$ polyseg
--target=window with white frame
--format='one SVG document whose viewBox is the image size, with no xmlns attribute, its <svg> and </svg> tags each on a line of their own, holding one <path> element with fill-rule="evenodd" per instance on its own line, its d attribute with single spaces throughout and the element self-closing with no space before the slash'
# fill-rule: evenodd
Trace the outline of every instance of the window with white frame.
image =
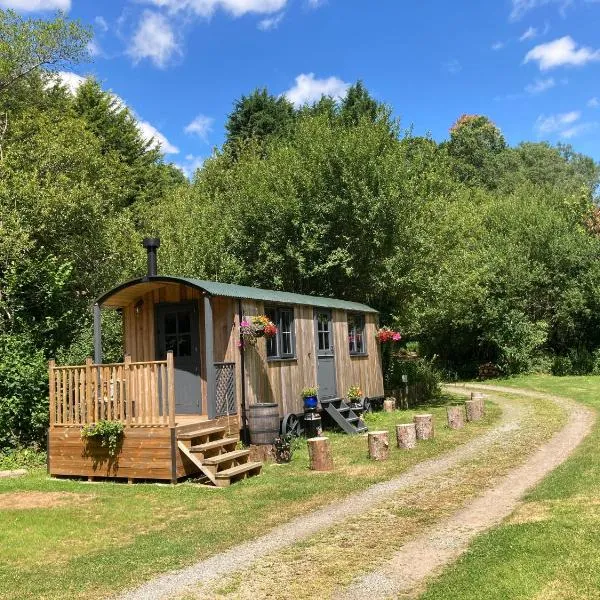
<svg viewBox="0 0 600 600">
<path fill-rule="evenodd" d="M 351 355 L 361 355 L 366 354 L 366 342 L 364 334 L 365 326 L 365 318 L 363 314 L 353 313 L 348 313 L 347 317 L 348 327 L 348 335 L 349 351 Z"/>
<path fill-rule="evenodd" d="M 267 339 L 267 357 L 270 359 L 283 359 L 295 357 L 295 341 L 294 318 L 294 310 L 290 307 L 267 307 L 265 311 L 266 316 L 277 326 L 277 333 L 274 337 Z"/>
</svg>

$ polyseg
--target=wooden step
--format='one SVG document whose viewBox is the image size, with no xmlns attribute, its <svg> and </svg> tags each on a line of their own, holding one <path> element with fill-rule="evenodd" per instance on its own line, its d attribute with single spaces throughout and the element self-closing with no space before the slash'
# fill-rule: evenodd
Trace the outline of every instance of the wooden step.
<svg viewBox="0 0 600 600">
<path fill-rule="evenodd" d="M 196 438 L 208 436 L 219 433 L 225 433 L 226 428 L 222 426 L 215 426 L 202 429 L 187 432 L 177 433 L 177 440 L 190 440 Z"/>
<path fill-rule="evenodd" d="M 261 462 L 248 462 L 217 473 L 215 476 L 217 487 L 225 487 L 230 485 L 232 479 L 242 478 L 247 476 L 256 475 L 259 473 L 263 466 Z"/>
<path fill-rule="evenodd" d="M 238 438 L 223 438 L 193 446 L 189 449 L 193 452 L 202 452 L 236 444 L 239 442 Z"/>
<path fill-rule="evenodd" d="M 203 460 L 203 464 L 210 465 L 215 465 L 244 457 L 249 456 L 251 450 L 247 449 L 242 449 L 217 455 L 213 457 L 207 458 Z"/>
</svg>

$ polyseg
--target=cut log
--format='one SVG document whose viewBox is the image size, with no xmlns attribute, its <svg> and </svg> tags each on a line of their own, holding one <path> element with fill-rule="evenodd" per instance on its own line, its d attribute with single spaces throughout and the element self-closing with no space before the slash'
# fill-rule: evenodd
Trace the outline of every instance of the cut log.
<svg viewBox="0 0 600 600">
<path fill-rule="evenodd" d="M 433 415 L 429 414 L 423 414 L 419 415 L 415 415 L 414 420 L 416 431 L 416 436 L 417 440 L 425 440 L 430 439 L 434 437 L 434 430 Z"/>
<path fill-rule="evenodd" d="M 333 470 L 333 460 L 329 438 L 325 437 L 316 437 L 307 440 L 309 456 L 309 466 L 311 470 L 320 471 L 329 471 Z"/>
<path fill-rule="evenodd" d="M 465 401 L 466 415 L 467 421 L 477 421 L 483 419 L 483 399 L 474 399 Z"/>
<path fill-rule="evenodd" d="M 471 395 L 471 400 L 479 402 L 480 406 L 481 419 L 483 417 L 485 413 L 485 400 L 486 396 L 482 393 L 478 392 L 472 392 Z"/>
<path fill-rule="evenodd" d="M 461 406 L 451 406 L 447 407 L 447 413 L 448 425 L 450 429 L 459 429 L 464 427 L 464 408 L 461 404 Z"/>
<path fill-rule="evenodd" d="M 387 431 L 374 431 L 368 433 L 368 446 L 369 456 L 372 460 L 381 461 L 389 459 L 389 439 Z"/>
<path fill-rule="evenodd" d="M 416 447 L 416 428 L 414 423 L 409 423 L 407 424 L 397 424 L 396 429 L 397 447 L 404 449 L 412 449 Z"/>
<path fill-rule="evenodd" d="M 396 407 L 396 399 L 392 397 L 389 397 L 384 400 L 383 404 L 383 408 L 384 412 L 390 413 L 395 411 Z"/>
</svg>

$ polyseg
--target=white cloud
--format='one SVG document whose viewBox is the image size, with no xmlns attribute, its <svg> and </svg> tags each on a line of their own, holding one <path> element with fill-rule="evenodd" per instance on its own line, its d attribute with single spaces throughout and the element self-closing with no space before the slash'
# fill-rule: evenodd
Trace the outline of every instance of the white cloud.
<svg viewBox="0 0 600 600">
<path fill-rule="evenodd" d="M 449 74 L 454 75 L 455 75 L 462 71 L 462 67 L 461 63 L 457 60 L 453 59 L 443 64 L 444 68 Z"/>
<path fill-rule="evenodd" d="M 598 126 L 598 122 L 585 122 L 564 130 L 559 134 L 563 138 L 570 139 L 596 129 Z"/>
<path fill-rule="evenodd" d="M 101 56 L 103 53 L 102 49 L 98 42 L 96 40 L 92 39 L 87 45 L 87 49 L 89 53 L 92 57 Z"/>
<path fill-rule="evenodd" d="M 570 112 L 547 116 L 541 114 L 536 121 L 535 127 L 539 135 L 555 133 L 565 129 L 568 126 L 573 124 L 581 118 L 581 111 L 572 111 Z"/>
<path fill-rule="evenodd" d="M 202 167 L 207 157 L 197 155 L 189 154 L 185 156 L 185 161 L 174 165 L 181 170 L 190 180 L 197 170 Z"/>
<path fill-rule="evenodd" d="M 282 12 L 274 16 L 266 18 L 261 20 L 258 24 L 258 29 L 265 31 L 276 29 L 284 18 L 285 13 Z"/>
<path fill-rule="evenodd" d="M 322 96 L 330 96 L 336 99 L 341 98 L 345 96 L 350 85 L 337 77 L 331 77 L 323 79 L 316 79 L 314 73 L 299 74 L 295 79 L 295 85 L 284 93 L 288 100 L 296 106 L 300 106 L 309 103 L 317 102 Z"/>
<path fill-rule="evenodd" d="M 597 109 L 595 108 L 600 108 L 600 101 L 597 97 L 593 97 L 587 102 L 587 106 L 590 108 Z"/>
<path fill-rule="evenodd" d="M 214 119 L 205 115 L 200 114 L 187 125 L 184 130 L 187 134 L 195 135 L 202 139 L 204 142 L 208 143 L 208 136 L 212 129 Z"/>
<path fill-rule="evenodd" d="M 134 35 L 127 52 L 136 64 L 146 58 L 150 60 L 159 68 L 165 68 L 174 55 L 181 55 L 181 51 L 174 32 L 168 20 L 162 15 L 158 13 L 145 10 L 137 30 Z"/>
<path fill-rule="evenodd" d="M 535 38 L 538 34 L 538 29 L 530 26 L 521 36 L 519 39 L 521 41 L 526 41 L 526 40 Z"/>
<path fill-rule="evenodd" d="M 539 45 L 535 47 L 527 53 L 524 62 L 527 63 L 533 61 L 538 62 L 540 70 L 548 70 L 553 68 L 567 65 L 576 66 L 582 66 L 589 62 L 600 60 L 600 50 L 595 50 L 588 47 L 578 47 L 575 41 L 569 36 L 565 36 L 548 43 Z"/>
<path fill-rule="evenodd" d="M 94 20 L 97 26 L 101 31 L 105 32 L 109 29 L 108 24 L 105 18 L 101 16 L 96 16 Z"/>
<path fill-rule="evenodd" d="M 526 86 L 525 91 L 529 94 L 533 95 L 541 93 L 556 86 L 556 81 L 552 78 L 548 78 L 546 79 L 536 79 L 533 83 Z"/>
<path fill-rule="evenodd" d="M 308 0 L 308 5 L 312 8 L 317 8 L 323 5 L 326 1 L 327 0 Z"/>
<path fill-rule="evenodd" d="M 171 12 L 188 11 L 202 17 L 209 18 L 219 9 L 229 13 L 235 17 L 239 17 L 248 13 L 267 14 L 277 13 L 283 9 L 287 4 L 287 0 L 145 0 L 145 2 L 161 8 L 165 8 Z"/>
<path fill-rule="evenodd" d="M 564 15 L 567 7 L 572 4 L 573 0 L 512 0 L 512 10 L 509 18 L 513 21 L 518 20 L 530 11 L 541 6 L 552 4 L 559 4 L 561 13 Z"/>
<path fill-rule="evenodd" d="M 505 43 L 500 41 L 498 41 L 491 45 L 492 50 L 497 51 L 498 51 L 504 48 L 505 47 Z"/>
<path fill-rule="evenodd" d="M 0 0 L 0 8 L 12 9 L 23 12 L 36 12 L 60 10 L 68 11 L 71 7 L 71 0 Z"/>
<path fill-rule="evenodd" d="M 179 153 L 179 149 L 174 145 L 170 143 L 166 137 L 150 123 L 141 119 L 131 107 L 128 107 L 121 97 L 113 93 L 112 95 L 117 102 L 119 108 L 128 108 L 133 117 L 137 122 L 138 127 L 145 141 L 154 140 L 153 147 L 156 147 L 159 143 L 163 152 L 167 154 L 175 154 Z M 75 94 L 80 86 L 86 81 L 86 78 L 72 72 L 60 71 L 55 75 L 61 83 L 68 89 L 71 94 Z"/>
<path fill-rule="evenodd" d="M 147 141 L 153 140 L 153 146 L 158 146 L 159 144 L 162 151 L 167 154 L 179 154 L 179 148 L 169 142 L 167 138 L 158 129 L 148 122 L 140 119 L 136 117 L 138 128 L 141 133 L 143 138 Z"/>
</svg>

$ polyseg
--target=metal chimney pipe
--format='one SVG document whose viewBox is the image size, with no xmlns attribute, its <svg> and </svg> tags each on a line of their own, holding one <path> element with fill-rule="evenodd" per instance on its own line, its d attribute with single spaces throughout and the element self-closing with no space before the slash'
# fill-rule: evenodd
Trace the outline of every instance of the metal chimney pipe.
<svg viewBox="0 0 600 600">
<path fill-rule="evenodd" d="M 142 244 L 147 251 L 147 276 L 157 276 L 157 251 L 160 246 L 160 238 L 144 238 Z"/>
</svg>

